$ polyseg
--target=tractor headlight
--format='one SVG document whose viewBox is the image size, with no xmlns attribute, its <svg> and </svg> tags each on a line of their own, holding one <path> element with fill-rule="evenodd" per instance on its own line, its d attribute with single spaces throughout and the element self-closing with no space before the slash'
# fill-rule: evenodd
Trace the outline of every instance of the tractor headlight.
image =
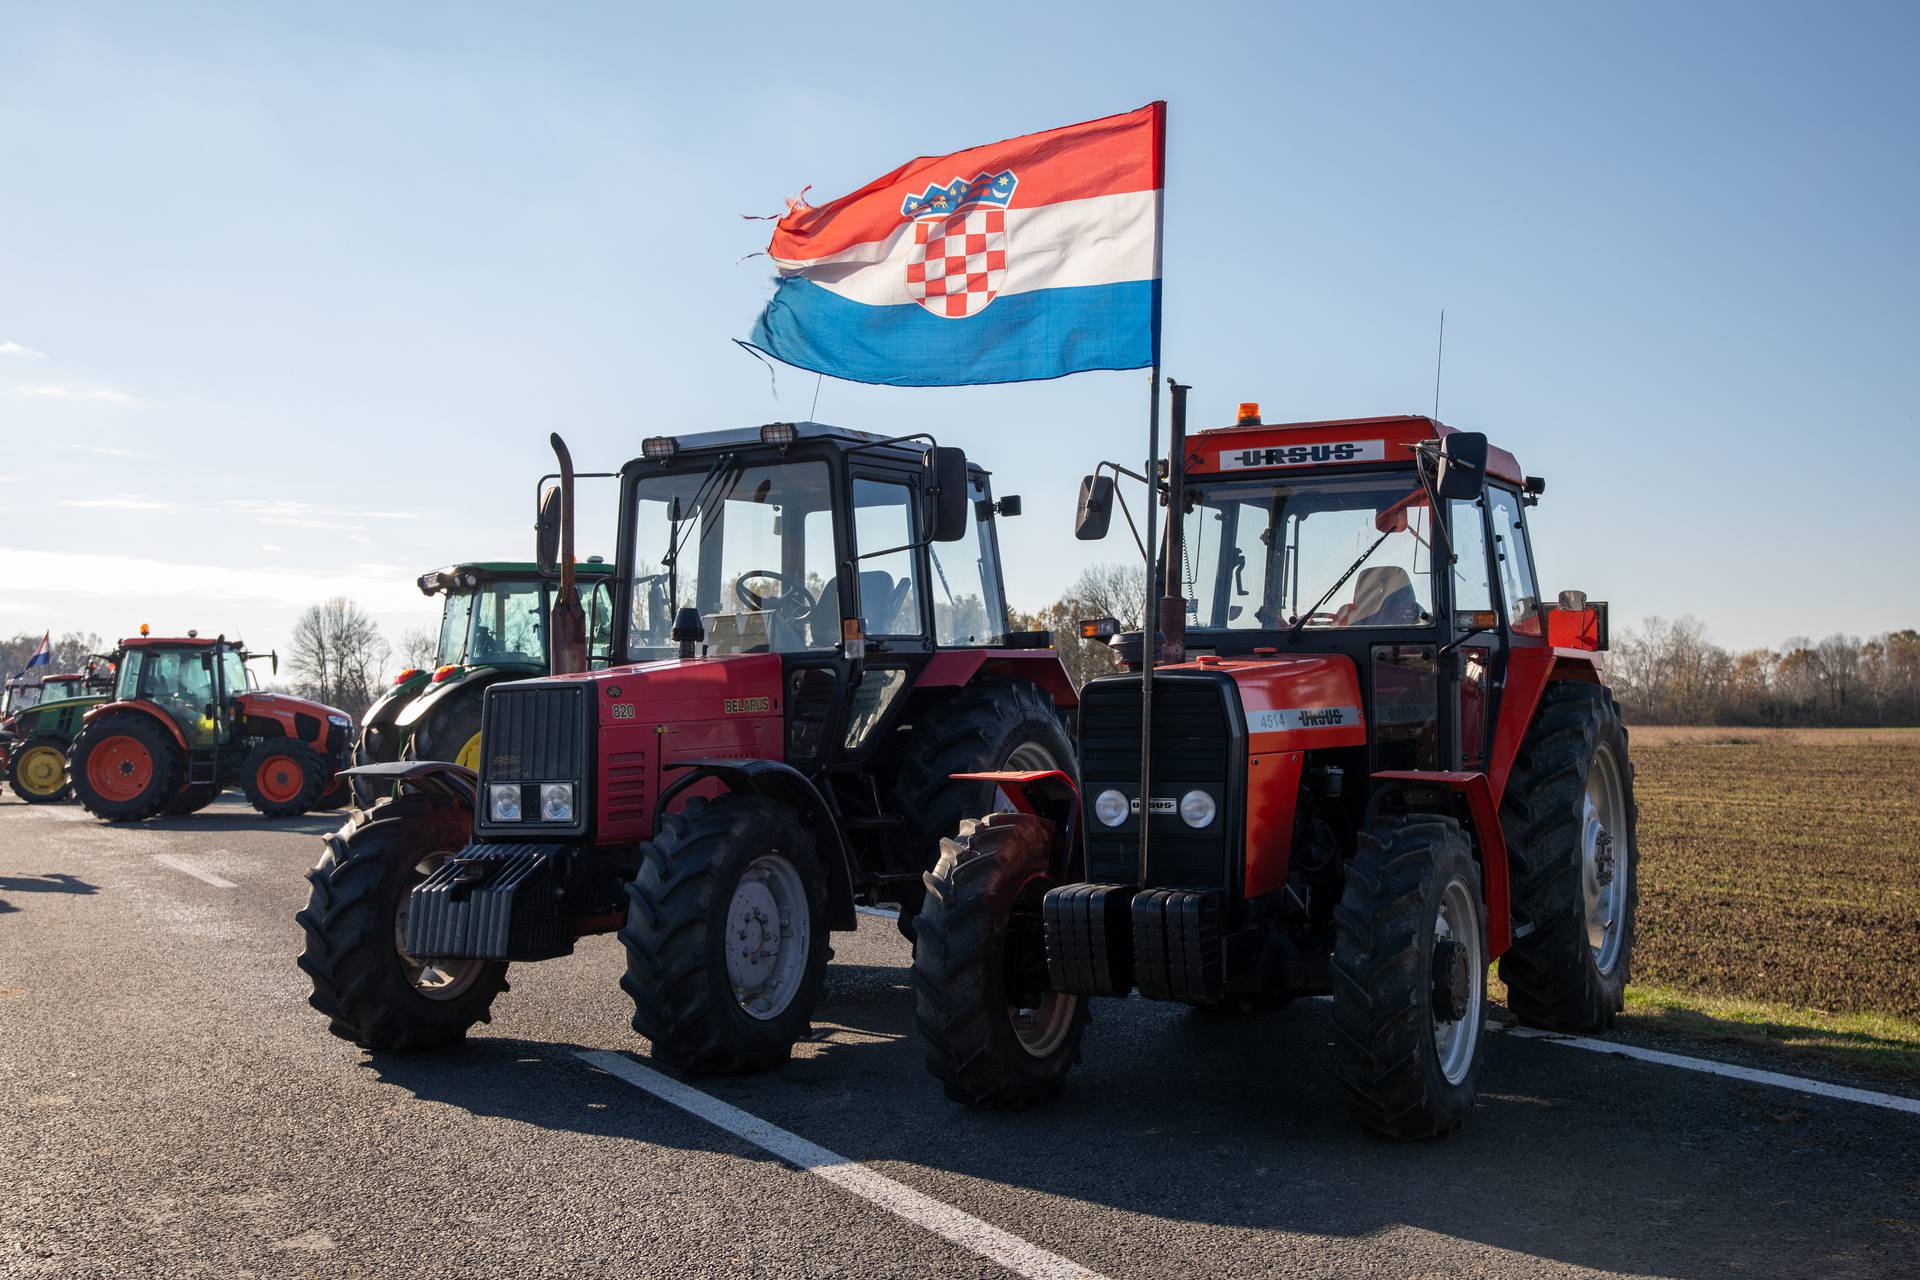
<svg viewBox="0 0 1920 1280">
<path fill-rule="evenodd" d="M 1180 815 L 1187 825 L 1196 829 L 1208 827 L 1215 818 L 1217 810 L 1216 803 L 1212 796 L 1202 790 L 1194 790 L 1185 794 L 1180 801 L 1179 810 Z"/>
<path fill-rule="evenodd" d="M 1119 790 L 1109 789 L 1098 794 L 1094 803 L 1094 811 L 1097 818 L 1107 827 L 1117 827 L 1126 821 L 1130 811 L 1127 799 Z"/>
<path fill-rule="evenodd" d="M 567 783 L 547 783 L 540 787 L 540 814 L 542 822 L 555 823 L 570 823 L 574 818 L 573 786 Z"/>
<path fill-rule="evenodd" d="M 494 784 L 489 787 L 489 813 L 493 822 L 515 822 L 521 819 L 521 792 L 518 784 Z"/>
</svg>

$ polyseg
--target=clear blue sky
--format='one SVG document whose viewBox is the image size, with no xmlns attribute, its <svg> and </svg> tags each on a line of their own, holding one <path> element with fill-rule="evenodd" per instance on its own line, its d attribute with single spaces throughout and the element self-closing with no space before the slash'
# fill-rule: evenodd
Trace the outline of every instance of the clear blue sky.
<svg viewBox="0 0 1920 1280">
<path fill-rule="evenodd" d="M 61 5 L 3 3 L 0 19 L 0 631 L 204 627 L 281 645 L 299 603 L 346 590 L 395 630 L 429 619 L 411 578 L 458 557 L 522 555 L 548 430 L 563 429 L 584 466 L 615 467 L 648 435 L 806 416 L 815 377 L 767 369 L 735 349 L 769 290 L 761 215 L 809 184 L 820 202 L 909 159 L 1168 99 L 1166 370 L 1193 384 L 1196 425 L 1224 422 L 1239 399 L 1261 400 L 1270 420 L 1429 409 L 1436 315 L 1448 309 L 1443 419 L 1486 432 L 1550 482 L 1535 528 L 1545 584 L 1612 600 L 1618 621 L 1693 612 L 1730 646 L 1920 624 L 1917 416 L 1920 10 L 1911 5 L 1381 6 L 989 6 Z M 1142 454 L 1145 373 L 986 389 L 901 391 L 826 382 L 816 416 L 869 430 L 932 430 L 986 462 L 1028 512 L 1003 534 L 1015 604 L 1051 600 L 1086 558 L 1069 533 L 1074 481 L 1096 457 Z M 593 513 L 582 549 L 611 548 L 611 514 Z"/>
</svg>

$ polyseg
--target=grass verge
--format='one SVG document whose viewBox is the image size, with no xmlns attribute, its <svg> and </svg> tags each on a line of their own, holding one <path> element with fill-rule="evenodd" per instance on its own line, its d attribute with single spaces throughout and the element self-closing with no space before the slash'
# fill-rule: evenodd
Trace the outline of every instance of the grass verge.
<svg viewBox="0 0 1920 1280">
<path fill-rule="evenodd" d="M 1911 1086 L 1920 1086 L 1920 1022 L 1882 1013 L 1833 1013 L 1749 999 L 1707 996 L 1661 986 L 1629 985 L 1625 1008 L 1616 1025 L 1620 1032 L 1655 1034 L 1766 1051 L 1778 1060 L 1778 1070 L 1817 1073 L 1820 1066 L 1834 1066 Z"/>
</svg>

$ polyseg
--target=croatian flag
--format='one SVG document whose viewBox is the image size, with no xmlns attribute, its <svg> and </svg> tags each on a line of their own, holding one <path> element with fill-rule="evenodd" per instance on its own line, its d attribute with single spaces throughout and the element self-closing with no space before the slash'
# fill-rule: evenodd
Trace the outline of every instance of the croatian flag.
<svg viewBox="0 0 1920 1280">
<path fill-rule="evenodd" d="M 51 657 L 50 632 L 48 632 L 29 658 L 25 665 L 24 671 L 30 671 L 37 667 L 49 666 Z"/>
<path fill-rule="evenodd" d="M 1158 363 L 1160 323 L 1160 225 L 1165 103 L 1155 103 L 1135 111 L 938 157 L 918 158 L 840 200 L 815 208 L 796 198 L 777 225 L 768 251 L 780 270 L 775 293 L 755 325 L 749 345 L 792 365 L 849 380 L 903 386 L 939 386 L 1049 379 L 1088 370 L 1140 368 Z"/>
</svg>

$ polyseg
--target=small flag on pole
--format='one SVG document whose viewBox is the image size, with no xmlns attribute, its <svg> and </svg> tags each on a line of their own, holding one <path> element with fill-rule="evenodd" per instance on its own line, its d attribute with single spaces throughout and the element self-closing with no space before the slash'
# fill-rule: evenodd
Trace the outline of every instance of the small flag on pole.
<svg viewBox="0 0 1920 1280">
<path fill-rule="evenodd" d="M 1164 146 L 1164 102 L 1138 110 L 942 156 L 917 159 L 839 200 L 815 208 L 796 198 L 777 225 L 768 251 L 780 270 L 775 292 L 746 344 L 797 367 L 855 381 L 904 386 L 939 386 L 1049 379 L 1089 370 L 1143 368 L 1158 363 L 1160 326 L 1160 216 Z"/>
<path fill-rule="evenodd" d="M 24 671 L 31 671 L 37 667 L 42 667 L 50 665 L 51 657 L 50 630 L 43 638 L 39 645 L 32 653 L 25 665 Z"/>
</svg>

